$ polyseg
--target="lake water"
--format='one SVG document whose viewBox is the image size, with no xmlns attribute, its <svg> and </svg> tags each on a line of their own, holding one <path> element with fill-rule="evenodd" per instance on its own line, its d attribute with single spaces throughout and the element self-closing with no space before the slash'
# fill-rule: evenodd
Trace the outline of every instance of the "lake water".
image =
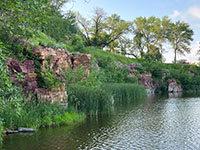
<svg viewBox="0 0 200 150">
<path fill-rule="evenodd" d="M 176 98 L 164 96 L 151 96 L 143 101 L 137 101 L 127 104 L 122 104 L 115 107 L 111 115 L 104 115 L 97 118 L 89 118 L 80 124 L 72 127 L 69 126 L 65 127 L 58 127 L 40 130 L 36 133 L 32 135 L 11 135 L 4 138 L 3 150 L 74 150 L 78 149 L 93 150 L 139 150 L 143 149 L 149 150 L 153 149 L 170 150 L 182 150 L 193 149 L 197 150 L 200 149 L 200 98 L 196 97 L 190 97 Z"/>
</svg>

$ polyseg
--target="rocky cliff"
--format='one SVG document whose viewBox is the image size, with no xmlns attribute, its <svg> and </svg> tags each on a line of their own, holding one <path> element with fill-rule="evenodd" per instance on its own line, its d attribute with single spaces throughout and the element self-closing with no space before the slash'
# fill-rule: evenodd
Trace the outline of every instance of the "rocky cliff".
<svg viewBox="0 0 200 150">
<path fill-rule="evenodd" d="M 9 75 L 11 76 L 13 83 L 14 83 L 21 86 L 22 87 L 24 92 L 28 92 L 32 95 L 34 95 L 39 99 L 51 102 L 56 102 L 67 103 L 67 92 L 65 88 L 65 84 L 64 83 L 58 87 L 53 88 L 50 92 L 44 88 L 38 88 L 38 84 L 37 77 L 39 75 L 34 72 L 35 70 L 34 61 L 32 60 L 24 60 L 26 61 L 20 63 L 19 61 L 14 59 L 10 58 L 8 62 L 7 63 L 7 67 L 10 72 Z M 39 58 L 41 65 L 41 72 L 45 72 L 48 62 L 48 66 L 55 72 L 56 78 L 59 78 L 62 71 L 67 69 L 68 67 L 72 68 L 72 69 L 76 67 L 83 66 L 87 71 L 87 75 L 89 75 L 90 70 L 89 72 L 90 60 L 91 56 L 88 54 L 80 54 L 72 55 L 71 53 L 67 52 L 63 49 L 56 49 L 44 47 L 37 47 L 32 50 L 32 53 Z M 21 81 L 19 78 L 19 72 L 22 76 L 23 78 Z"/>
</svg>

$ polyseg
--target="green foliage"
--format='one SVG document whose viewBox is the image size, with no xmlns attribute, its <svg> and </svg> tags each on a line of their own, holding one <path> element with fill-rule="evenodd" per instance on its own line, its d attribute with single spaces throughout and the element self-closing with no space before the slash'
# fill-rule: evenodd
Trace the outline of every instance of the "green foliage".
<svg viewBox="0 0 200 150">
<path fill-rule="evenodd" d="M 85 118 L 86 117 L 85 114 L 81 113 L 82 114 L 73 113 L 73 112 L 71 113 L 67 112 L 61 115 L 54 115 L 53 118 L 54 123 L 59 126 L 60 125 L 66 125 L 79 121 L 83 121 Z"/>
<path fill-rule="evenodd" d="M 19 127 L 25 127 L 37 129 L 40 127 L 45 127 L 50 126 L 53 124 L 59 125 L 64 124 L 62 125 L 67 124 L 83 120 L 84 119 L 84 115 L 71 112 L 68 112 L 68 111 L 67 107 L 56 103 L 53 104 L 41 102 L 30 102 L 25 100 L 24 102 L 20 102 L 21 105 L 17 107 L 21 110 L 20 111 L 16 111 L 16 109 L 5 109 L 0 115 L 0 116 L 3 120 L 4 124 L 4 127 L 10 129 L 15 129 Z M 62 121 L 61 124 L 57 121 L 55 116 L 59 116 Z"/>
<path fill-rule="evenodd" d="M 138 84 L 118 83 L 107 83 L 109 84 L 105 84 L 101 87 L 104 89 L 110 93 L 111 93 L 112 96 L 114 96 L 115 103 L 123 102 L 126 101 L 130 101 L 138 99 L 144 99 L 146 96 L 146 92 L 143 86 Z"/>
<path fill-rule="evenodd" d="M 107 51 L 104 51 L 104 50 L 92 47 L 87 47 L 86 49 L 86 53 L 88 53 L 92 55 L 92 57 L 95 57 L 98 61 L 102 59 L 106 59 L 111 61 L 109 62 L 120 62 L 124 64 L 135 63 L 139 61 L 137 59 L 129 58 L 126 57 L 118 54 L 111 53 Z"/>
<path fill-rule="evenodd" d="M 45 70 L 42 72 L 39 73 L 41 74 L 43 81 L 43 85 L 41 85 L 42 87 L 48 89 L 49 91 L 60 86 L 62 83 L 62 81 L 56 77 L 56 73 L 54 72 L 52 68 L 50 68 L 48 61 L 47 61 Z"/>
<path fill-rule="evenodd" d="M 15 36 L 20 36 L 27 37 L 31 36 L 32 32 L 28 29 L 33 29 L 40 28 L 41 24 L 47 22 L 48 16 L 52 7 L 51 6 L 51 0 L 44 0 L 24 1 L 19 1 L 15 0 L 11 1 L 3 0 L 0 3 L 0 15 L 1 13 L 0 20 L 0 25 L 1 31 L 3 30 L 12 37 Z"/>
<path fill-rule="evenodd" d="M 15 88 L 13 88 L 11 80 L 8 76 L 7 74 L 8 72 L 7 73 L 6 61 L 7 60 L 3 50 L 4 48 L 2 43 L 0 41 L 0 99 L 5 97 L 9 97 L 11 93 L 15 91 Z"/>
<path fill-rule="evenodd" d="M 137 84 L 138 83 L 138 79 L 137 76 L 132 76 L 134 77 L 127 77 L 125 80 L 126 83 L 132 83 L 133 85 L 133 83 Z"/>
<path fill-rule="evenodd" d="M 0 146 L 2 142 L 2 138 L 3 128 L 3 123 L 0 119 Z"/>
<path fill-rule="evenodd" d="M 103 112 L 109 112 L 111 107 L 111 102 L 109 98 L 109 94 L 105 91 L 99 88 L 94 88 L 78 86 L 77 85 L 75 86 L 71 86 L 70 89 L 71 93 L 69 96 L 68 102 L 69 107 L 74 107 L 77 111 L 84 112 L 88 114 L 95 114 Z"/>
<path fill-rule="evenodd" d="M 31 41 L 32 46 L 40 46 L 40 45 L 42 46 L 56 48 L 54 49 L 59 48 L 65 48 L 66 45 L 61 43 L 58 43 L 53 39 L 51 37 L 40 31 L 38 31 L 30 38 L 29 39 L 30 43 Z"/>
<path fill-rule="evenodd" d="M 80 85 L 87 87 L 96 88 L 100 88 L 102 84 L 102 83 L 106 81 L 106 75 L 103 69 L 99 68 L 99 66 L 97 64 L 97 60 L 94 58 L 91 59 L 90 68 L 90 72 L 89 77 L 88 77 L 79 84 Z"/>
<path fill-rule="evenodd" d="M 77 84 L 86 78 L 86 71 L 83 66 L 79 66 L 81 67 L 76 67 L 72 69 L 69 67 L 68 67 L 66 71 L 62 72 L 62 76 L 67 86 L 68 86 L 72 85 Z"/>
<path fill-rule="evenodd" d="M 168 26 L 170 21 L 167 17 L 163 17 L 162 20 L 159 18 L 153 17 L 153 16 L 148 18 L 144 17 L 140 17 L 136 18 L 133 22 L 133 34 L 135 35 L 133 39 L 134 44 L 134 48 L 139 52 L 141 58 L 144 58 L 150 60 L 158 61 L 162 61 L 163 45 L 166 41 L 166 33 L 168 30 Z"/>
<path fill-rule="evenodd" d="M 74 34 L 70 37 L 72 38 L 67 42 L 67 44 L 70 48 L 70 51 L 75 52 L 77 52 L 86 53 L 84 44 L 81 38 L 79 38 L 81 37 Z"/>
<path fill-rule="evenodd" d="M 72 37 L 73 39 L 73 35 L 77 34 L 77 30 L 78 30 L 76 26 L 76 21 L 74 15 L 72 13 L 68 13 L 64 15 L 61 15 L 60 12 L 56 12 L 52 14 L 49 17 L 47 24 L 45 24 L 43 25 L 41 30 L 46 34 L 57 41 L 58 42 L 65 42 L 65 43 L 71 39 Z"/>
<path fill-rule="evenodd" d="M 4 123 L 6 122 L 6 124 L 10 127 L 12 127 L 12 124 L 13 120 L 18 118 L 21 112 L 21 103 L 23 99 L 21 95 L 20 94 L 20 89 L 12 85 L 12 83 L 11 79 L 8 75 L 8 73 L 7 68 L 5 63 L 7 59 L 6 58 L 4 54 L 5 49 L 6 50 L 2 43 L 0 43 L 0 82 L 0 118 L 2 118 Z M 8 117 L 2 117 L 4 116 L 10 116 Z"/>
<path fill-rule="evenodd" d="M 170 23 L 170 27 L 168 35 L 169 42 L 170 42 L 174 50 L 175 55 L 174 58 L 174 63 L 176 63 L 176 58 L 177 52 L 181 54 L 184 54 L 185 52 L 189 53 L 190 51 L 190 50 L 189 46 L 191 42 L 194 39 L 192 38 L 193 34 L 194 34 L 192 28 L 191 30 L 189 24 L 186 24 L 188 23 L 177 21 L 179 22 L 174 23 Z"/>
<path fill-rule="evenodd" d="M 116 82 L 120 83 L 121 82 L 125 82 L 125 80 L 126 80 L 129 73 L 130 73 L 129 69 L 125 65 L 121 66 L 117 66 L 117 64 L 116 64 L 109 59 L 100 59 L 99 61 L 98 59 L 98 64 L 105 73 L 105 82 Z"/>
<path fill-rule="evenodd" d="M 115 42 L 121 38 L 124 34 L 126 34 L 129 28 L 128 23 L 120 18 L 120 16 L 116 14 L 114 14 L 108 17 L 106 17 L 105 13 L 102 8 L 98 8 L 96 9 L 95 9 L 93 17 L 92 16 L 91 20 L 87 20 L 84 18 L 79 14 L 77 14 L 77 20 L 79 24 L 83 39 L 85 42 L 86 46 L 94 46 L 104 48 L 102 47 L 108 46 L 109 48 L 113 48 L 113 45 L 119 46 L 119 44 L 115 44 L 119 42 Z"/>
</svg>

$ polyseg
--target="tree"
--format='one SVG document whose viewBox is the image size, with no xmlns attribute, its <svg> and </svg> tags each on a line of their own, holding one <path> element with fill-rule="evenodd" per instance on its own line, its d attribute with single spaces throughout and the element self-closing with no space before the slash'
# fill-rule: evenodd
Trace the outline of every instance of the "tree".
<svg viewBox="0 0 200 150">
<path fill-rule="evenodd" d="M 172 46 L 174 50 L 174 63 L 178 62 L 177 61 L 177 52 L 183 55 L 184 55 L 185 52 L 188 53 L 190 52 L 190 50 L 189 46 L 193 40 L 192 36 L 194 35 L 193 31 L 187 23 L 178 21 L 179 22 L 174 23 L 170 23 L 170 31 L 168 35 L 168 39 Z"/>
<path fill-rule="evenodd" d="M 101 8 L 96 8 L 94 12 L 94 14 L 92 18 L 92 21 L 93 23 L 91 27 L 92 35 L 91 39 L 92 41 L 92 45 L 97 46 L 101 46 L 102 42 L 102 34 L 103 30 L 104 26 L 103 28 L 105 14 L 104 10 Z"/>
<path fill-rule="evenodd" d="M 81 33 L 81 35 L 83 39 L 83 42 L 84 40 L 86 46 L 90 46 L 91 44 L 91 21 L 86 19 L 79 14 L 81 13 L 75 13 L 76 19 L 79 26 L 79 29 Z"/>
<path fill-rule="evenodd" d="M 168 27 L 170 20 L 166 17 L 161 18 L 163 19 L 157 18 L 152 16 L 152 17 L 149 18 L 143 17 L 136 18 L 133 22 L 132 28 L 132 32 L 134 35 L 133 40 L 134 44 L 134 48 L 140 53 L 140 57 L 143 58 L 153 59 L 157 61 L 162 61 L 162 54 L 164 50 L 163 45 L 165 43 L 166 39 L 166 35 L 168 31 Z M 149 56 L 153 56 L 154 57 L 149 57 Z"/>
<path fill-rule="evenodd" d="M 120 18 L 121 17 L 116 14 L 114 14 L 108 17 L 106 17 L 105 12 L 100 8 L 96 8 L 93 16 L 91 20 L 88 20 L 80 16 L 80 14 L 77 15 L 77 20 L 81 29 L 83 39 L 84 39 L 87 46 L 97 46 L 102 48 L 106 47 L 106 46 L 110 48 L 114 46 L 115 47 L 118 42 L 116 41 L 120 39 L 120 37 L 128 31 L 129 27 L 128 28 L 128 23 Z"/>
<path fill-rule="evenodd" d="M 54 39 L 58 42 L 65 42 L 69 41 L 72 37 L 74 35 L 78 33 L 77 25 L 75 17 L 72 13 L 68 13 L 64 15 L 61 15 L 60 12 L 56 12 L 58 13 L 54 13 L 50 16 L 49 17 L 48 22 L 42 26 L 42 32 L 43 32 Z"/>
<path fill-rule="evenodd" d="M 114 41 L 118 40 L 125 34 L 129 31 L 129 24 L 125 21 L 121 19 L 119 15 L 115 14 L 111 15 L 111 16 L 106 18 L 105 21 L 104 27 L 105 33 L 106 33 L 108 38 L 104 44 L 103 47 L 108 46 L 113 42 L 116 42 Z"/>
<path fill-rule="evenodd" d="M 50 12 L 51 5 L 51 1 L 49 0 L 36 0 L 32 1 L 28 0 L 21 1 L 15 0 L 9 1 L 5 0 L 1 0 L 0 5 L 0 26 L 1 30 L 12 37 L 17 36 L 21 36 L 25 37 L 27 36 L 31 36 L 30 31 L 36 28 L 39 28 L 42 23 L 47 21 L 48 16 Z"/>
</svg>

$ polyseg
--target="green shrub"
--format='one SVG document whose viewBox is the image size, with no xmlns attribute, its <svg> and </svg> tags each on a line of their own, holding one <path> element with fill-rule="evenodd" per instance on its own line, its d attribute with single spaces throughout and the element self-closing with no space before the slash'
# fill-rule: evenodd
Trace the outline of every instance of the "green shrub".
<svg viewBox="0 0 200 150">
<path fill-rule="evenodd" d="M 54 123 L 58 126 L 62 124 L 63 120 L 62 121 L 62 116 L 60 115 L 54 115 L 53 118 Z"/>
<path fill-rule="evenodd" d="M 71 124 L 75 122 L 83 121 L 85 119 L 85 115 L 83 114 L 84 113 L 80 114 L 73 112 L 69 113 L 71 112 L 65 112 L 64 114 L 60 115 L 54 115 L 53 118 L 54 123 L 59 126 L 60 125 L 66 125 Z"/>
<path fill-rule="evenodd" d="M 34 36 L 29 39 L 27 39 L 31 42 L 32 46 L 40 46 L 40 45 L 42 46 L 56 48 L 64 48 L 65 46 L 64 44 L 60 43 L 58 43 L 53 39 L 42 32 L 41 31 L 37 31 L 37 33 L 33 35 Z"/>
<path fill-rule="evenodd" d="M 104 71 L 105 75 L 105 82 L 109 82 L 114 83 L 112 82 L 117 82 L 122 83 L 120 82 L 125 82 L 125 80 L 127 80 L 128 75 L 130 72 L 130 71 L 127 66 L 123 65 L 124 66 L 116 66 L 118 65 L 114 62 L 113 62 L 108 58 L 104 59 L 99 59 L 98 62 L 99 67 Z"/>
<path fill-rule="evenodd" d="M 125 82 L 128 83 L 132 83 L 133 85 L 133 83 L 137 84 L 138 82 L 138 78 L 135 76 L 131 77 L 129 77 L 125 79 Z"/>
<path fill-rule="evenodd" d="M 75 84 L 77 84 L 82 81 L 82 80 L 86 78 L 86 71 L 83 66 L 79 66 L 81 67 L 76 67 L 72 69 L 69 67 L 68 67 L 66 71 L 62 72 L 62 76 L 65 81 L 65 84 L 68 86 Z"/>
<path fill-rule="evenodd" d="M 62 84 L 62 81 L 56 77 L 56 73 L 54 72 L 52 68 L 50 68 L 49 63 L 50 62 L 47 62 L 46 67 L 44 71 L 45 72 L 40 72 L 41 76 L 43 80 L 43 85 L 39 85 L 42 86 L 44 88 L 48 89 L 50 91 L 55 88 L 58 87 Z"/>
<path fill-rule="evenodd" d="M 48 116 L 44 116 L 46 117 L 42 118 L 41 127 L 47 127 L 52 125 L 53 124 L 52 119 Z"/>
</svg>

